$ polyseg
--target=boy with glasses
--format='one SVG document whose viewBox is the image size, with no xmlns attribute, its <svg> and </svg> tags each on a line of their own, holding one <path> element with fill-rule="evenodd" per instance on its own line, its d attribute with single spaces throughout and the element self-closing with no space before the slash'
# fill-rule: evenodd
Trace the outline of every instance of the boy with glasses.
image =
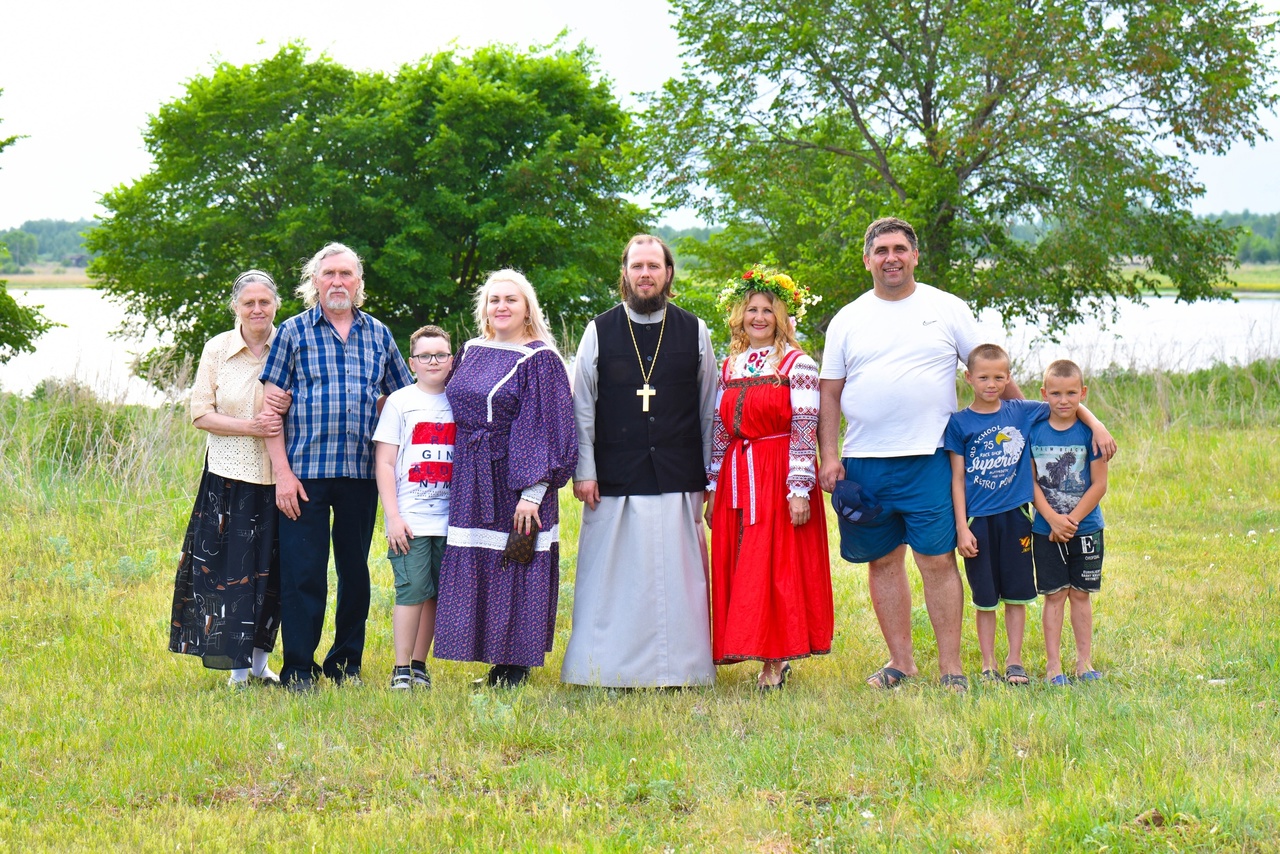
<svg viewBox="0 0 1280 854">
<path fill-rule="evenodd" d="M 440 567 L 448 528 L 449 494 L 456 427 L 444 388 L 453 364 L 449 336 L 442 328 L 430 325 L 417 329 L 410 337 L 410 364 L 417 382 L 389 395 L 374 434 L 376 480 L 384 511 L 388 553 L 395 580 L 396 599 L 393 614 L 395 661 L 390 688 L 398 690 L 432 686 L 425 665 L 434 632 Z"/>
</svg>

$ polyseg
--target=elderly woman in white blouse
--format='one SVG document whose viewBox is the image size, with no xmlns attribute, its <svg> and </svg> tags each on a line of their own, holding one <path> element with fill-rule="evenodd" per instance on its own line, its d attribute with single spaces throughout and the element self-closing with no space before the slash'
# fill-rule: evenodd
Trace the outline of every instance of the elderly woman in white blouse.
<svg viewBox="0 0 1280 854">
<path fill-rule="evenodd" d="M 200 656 L 206 668 L 231 671 L 228 684 L 236 689 L 254 681 L 277 682 L 277 676 L 266 666 L 279 630 L 279 558 L 274 478 L 263 439 L 280 434 L 283 424 L 278 409 L 287 409 L 287 397 L 264 407 L 263 385 L 258 380 L 275 334 L 273 319 L 281 301 L 271 275 L 251 269 L 234 280 L 230 303 L 236 327 L 211 339 L 203 349 L 190 402 L 192 423 L 208 433 L 205 467 L 185 538 L 175 581 L 169 649 L 173 652 Z"/>
</svg>

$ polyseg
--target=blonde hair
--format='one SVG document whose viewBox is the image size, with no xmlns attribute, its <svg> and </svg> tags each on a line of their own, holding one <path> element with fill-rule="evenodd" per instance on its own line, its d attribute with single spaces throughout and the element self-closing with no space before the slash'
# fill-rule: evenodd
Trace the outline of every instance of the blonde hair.
<svg viewBox="0 0 1280 854">
<path fill-rule="evenodd" d="M 494 339 L 494 334 L 488 323 L 486 308 L 492 286 L 501 283 L 514 284 L 526 303 L 527 314 L 525 322 L 527 334 L 531 340 L 541 340 L 558 354 L 558 349 L 543 316 L 534 288 L 524 275 L 516 270 L 507 268 L 492 272 L 477 290 L 475 298 L 475 321 L 480 336 L 486 339 Z"/>
<path fill-rule="evenodd" d="M 1080 367 L 1074 361 L 1064 359 L 1052 362 L 1047 368 L 1044 375 L 1045 381 L 1051 376 L 1063 379 L 1079 379 L 1083 386 L 1083 373 Z"/>
<path fill-rule="evenodd" d="M 966 361 L 966 369 L 973 372 L 975 364 L 978 360 L 991 361 L 1004 361 L 1007 370 L 1011 368 L 1011 358 L 1004 348 L 995 344 L 988 343 L 975 346 L 971 351 Z"/>
<path fill-rule="evenodd" d="M 800 349 L 786 305 L 777 295 L 767 291 L 759 291 L 747 290 L 745 298 L 732 305 L 727 320 L 731 336 L 729 355 L 730 362 L 750 348 L 749 340 L 745 328 L 745 312 L 752 297 L 758 294 L 769 297 L 775 318 L 775 324 L 773 348 L 769 358 L 776 370 L 780 368 L 782 359 L 788 345 L 793 348 Z"/>
<path fill-rule="evenodd" d="M 363 305 L 365 298 L 365 290 L 362 261 L 356 252 L 344 244 L 337 242 L 331 242 L 314 255 L 304 266 L 299 286 L 295 290 L 295 295 L 302 300 L 306 308 L 311 309 L 318 303 L 319 295 L 313 279 L 323 260 L 334 255 L 345 253 L 349 254 L 354 258 L 359 281 L 355 293 L 352 297 L 352 305 L 357 308 Z"/>
</svg>

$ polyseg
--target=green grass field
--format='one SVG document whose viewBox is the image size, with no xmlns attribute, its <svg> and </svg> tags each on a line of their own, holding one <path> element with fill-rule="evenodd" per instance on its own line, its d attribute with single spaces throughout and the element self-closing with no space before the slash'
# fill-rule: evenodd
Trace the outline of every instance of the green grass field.
<svg viewBox="0 0 1280 854">
<path fill-rule="evenodd" d="M 787 691 L 762 699 L 751 664 L 722 669 L 714 689 L 621 693 L 562 686 L 556 676 L 569 630 L 578 510 L 565 492 L 559 618 L 555 652 L 527 689 L 474 693 L 468 684 L 484 667 L 432 661 L 433 691 L 394 695 L 383 685 L 391 666 L 391 575 L 375 541 L 365 684 L 298 697 L 269 689 L 229 693 L 222 674 L 166 651 L 172 577 L 201 462 L 202 436 L 169 410 L 113 409 L 69 390 L 48 389 L 34 401 L 0 394 L 0 850 L 290 851 L 300 850 L 871 851 L 1275 851 L 1280 849 L 1280 501 L 1280 363 L 1179 376 L 1119 374 L 1090 378 L 1090 402 L 1122 442 L 1103 505 L 1109 528 L 1103 590 L 1096 600 L 1095 662 L 1107 680 L 1066 689 L 981 687 L 958 697 L 939 688 L 929 623 L 917 587 L 913 637 L 924 678 L 896 692 L 879 694 L 861 683 L 884 657 L 861 568 L 832 559 L 838 629 L 832 655 L 798 663 Z M 1031 607 L 1026 655 L 1033 676 L 1044 672 L 1039 607 Z M 972 678 L 980 670 L 971 608 L 966 609 L 965 664 Z"/>
<path fill-rule="evenodd" d="M 7 282 L 7 288 L 15 290 L 33 290 L 53 288 L 86 287 L 91 284 L 84 268 L 63 268 L 48 264 L 34 266 L 31 273 L 21 274 L 6 274 L 0 277 Z"/>
<path fill-rule="evenodd" d="M 1238 291 L 1254 291 L 1265 292 L 1280 291 L 1280 264 L 1247 264 L 1236 267 L 1230 274 L 1231 280 L 1236 283 Z"/>
</svg>

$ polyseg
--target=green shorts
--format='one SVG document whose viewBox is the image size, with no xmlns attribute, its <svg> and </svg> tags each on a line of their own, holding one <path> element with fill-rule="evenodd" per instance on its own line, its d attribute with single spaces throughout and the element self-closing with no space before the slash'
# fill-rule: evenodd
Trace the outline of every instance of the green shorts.
<svg viewBox="0 0 1280 854">
<path fill-rule="evenodd" d="M 409 540 L 409 554 L 395 554 L 389 548 L 387 556 L 393 571 L 396 595 L 395 604 L 399 606 L 416 605 L 436 598 L 439 585 L 439 576 L 446 536 L 419 536 Z"/>
</svg>

